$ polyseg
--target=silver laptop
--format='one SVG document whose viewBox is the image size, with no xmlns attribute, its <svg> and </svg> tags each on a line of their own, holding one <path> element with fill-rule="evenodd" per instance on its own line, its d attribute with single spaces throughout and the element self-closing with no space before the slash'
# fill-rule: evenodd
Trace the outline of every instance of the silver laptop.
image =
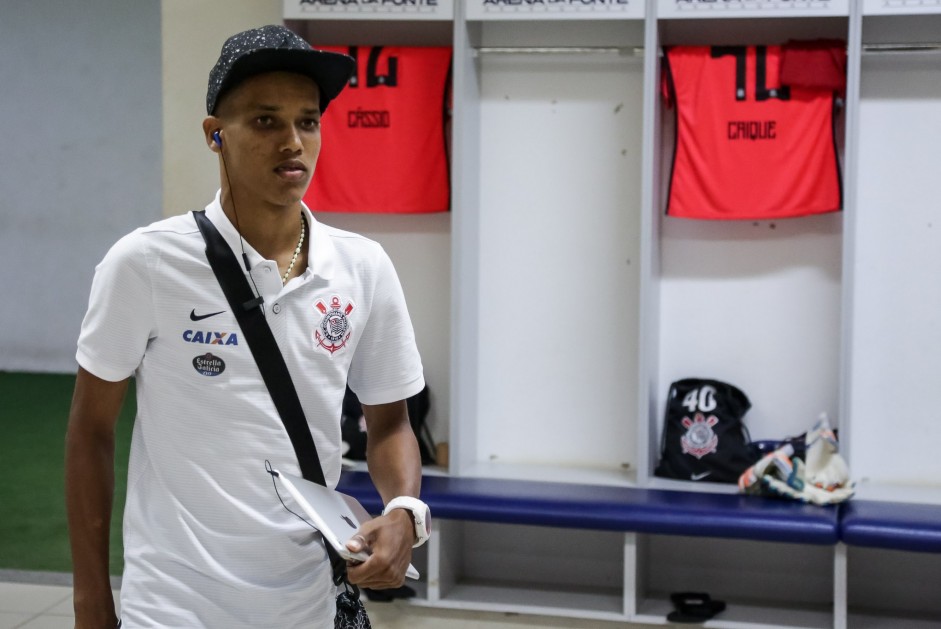
<svg viewBox="0 0 941 629">
<path fill-rule="evenodd" d="M 352 553 L 346 546 L 346 542 L 356 533 L 362 524 L 372 519 L 370 515 L 355 498 L 292 474 L 272 469 L 273 474 L 324 538 L 337 552 L 343 558 L 352 561 L 365 561 L 369 556 L 367 552 Z M 414 579 L 419 579 L 419 572 L 410 564 L 405 576 Z"/>
</svg>

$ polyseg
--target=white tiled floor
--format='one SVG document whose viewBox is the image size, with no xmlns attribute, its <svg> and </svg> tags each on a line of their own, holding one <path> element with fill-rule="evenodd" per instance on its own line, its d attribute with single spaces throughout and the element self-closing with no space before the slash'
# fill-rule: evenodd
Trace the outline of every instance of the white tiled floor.
<svg viewBox="0 0 941 629">
<path fill-rule="evenodd" d="M 381 603 L 366 601 L 372 625 L 376 629 L 471 629 L 611 629 L 618 625 L 611 623 L 493 613 L 457 611 L 422 608 L 402 603 Z M 17 582 L 0 582 L 0 629 L 73 629 L 72 593 L 69 585 L 51 585 Z"/>
<path fill-rule="evenodd" d="M 17 583 L 0 583 L 0 629 L 56 629 L 72 627 L 71 588 L 66 586 Z"/>
</svg>

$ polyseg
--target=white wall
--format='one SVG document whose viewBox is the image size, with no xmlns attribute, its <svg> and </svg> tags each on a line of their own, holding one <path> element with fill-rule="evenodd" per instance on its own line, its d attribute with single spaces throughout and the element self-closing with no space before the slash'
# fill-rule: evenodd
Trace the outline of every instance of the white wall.
<svg viewBox="0 0 941 629">
<path fill-rule="evenodd" d="M 163 214 L 171 216 L 204 207 L 219 187 L 219 173 L 215 154 L 209 150 L 203 138 L 201 124 L 206 115 L 205 100 L 209 73 L 216 61 L 225 40 L 234 33 L 267 24 L 281 23 L 282 5 L 278 0 L 162 0 L 163 118 L 164 173 L 163 182 Z"/>
<path fill-rule="evenodd" d="M 850 433 L 851 470 L 862 480 L 919 485 L 938 485 L 937 474 L 930 472 L 941 433 L 930 403 L 938 382 L 938 355 L 941 348 L 941 328 L 938 323 L 941 295 L 938 272 L 941 261 L 941 180 L 938 176 L 937 146 L 941 139 L 938 111 L 941 106 L 941 83 L 938 79 L 938 59 L 936 55 L 873 56 L 863 59 L 860 110 L 860 177 L 857 228 L 853 347 L 854 351 L 852 400 L 854 430 Z"/>
<path fill-rule="evenodd" d="M 137 226 L 159 219 L 161 203 L 160 76 L 160 0 L 77 2 L 52 2 L 48 0 L 5 0 L 0 7 L 0 227 L 0 370 L 73 372 L 75 347 L 95 265 L 114 241 Z"/>
<path fill-rule="evenodd" d="M 563 467 L 568 476 L 572 467 L 612 470 L 618 479 L 625 468 L 636 468 L 634 431 L 624 412 L 635 407 L 637 374 L 640 151 L 642 124 L 642 63 L 630 57 L 600 53 L 593 55 L 483 55 L 480 61 L 480 216 L 478 330 L 479 363 L 478 372 L 477 462 L 485 466 L 507 464 Z M 537 478 L 546 478 L 546 469 L 539 469 Z"/>
</svg>

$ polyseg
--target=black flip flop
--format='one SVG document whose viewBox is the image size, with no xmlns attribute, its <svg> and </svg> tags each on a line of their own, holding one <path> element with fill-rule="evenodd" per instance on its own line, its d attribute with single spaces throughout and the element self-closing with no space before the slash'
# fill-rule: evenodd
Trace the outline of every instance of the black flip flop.
<svg viewBox="0 0 941 629">
<path fill-rule="evenodd" d="M 694 592 L 678 592 L 671 594 L 670 598 L 676 610 L 667 614 L 667 620 L 674 623 L 693 624 L 703 623 L 712 618 L 726 608 L 725 601 L 713 600 L 708 593 Z"/>
</svg>

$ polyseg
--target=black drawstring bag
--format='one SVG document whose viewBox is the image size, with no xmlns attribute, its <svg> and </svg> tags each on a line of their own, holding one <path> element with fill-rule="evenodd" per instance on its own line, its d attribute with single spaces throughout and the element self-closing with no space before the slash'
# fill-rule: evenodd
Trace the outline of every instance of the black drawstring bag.
<svg viewBox="0 0 941 629">
<path fill-rule="evenodd" d="M 262 299 L 255 296 L 244 275 L 235 256 L 219 232 L 202 211 L 193 211 L 196 223 L 207 245 L 206 254 L 211 267 L 237 320 L 262 377 L 288 433 L 304 478 L 322 485 L 326 483 L 314 441 L 289 371 L 261 309 Z M 328 543 L 323 543 L 330 560 L 334 584 L 345 587 L 336 600 L 335 629 L 372 629 L 357 586 L 347 582 L 346 563 Z"/>
<path fill-rule="evenodd" d="M 661 457 L 655 472 L 656 476 L 675 479 L 712 482 L 735 483 L 741 474 L 759 459 L 759 452 L 751 446 L 749 436 L 742 419 L 752 405 L 744 393 L 733 385 L 715 380 L 692 378 L 674 382 L 670 388 L 667 401 L 661 446 Z"/>
<path fill-rule="evenodd" d="M 356 394 L 347 386 L 342 406 L 341 429 L 342 440 L 350 446 L 344 457 L 353 460 L 366 460 L 367 438 L 363 417 L 362 406 Z M 422 465 L 436 465 L 436 445 L 426 422 L 430 406 L 430 394 L 429 389 L 426 385 L 420 392 L 406 399 L 410 424 L 418 442 Z"/>
<path fill-rule="evenodd" d="M 334 629 L 371 629 L 371 625 L 368 617 L 360 597 L 358 587 L 347 584 L 348 589 L 338 594 L 336 601 L 336 613 L 334 623 Z"/>
</svg>

